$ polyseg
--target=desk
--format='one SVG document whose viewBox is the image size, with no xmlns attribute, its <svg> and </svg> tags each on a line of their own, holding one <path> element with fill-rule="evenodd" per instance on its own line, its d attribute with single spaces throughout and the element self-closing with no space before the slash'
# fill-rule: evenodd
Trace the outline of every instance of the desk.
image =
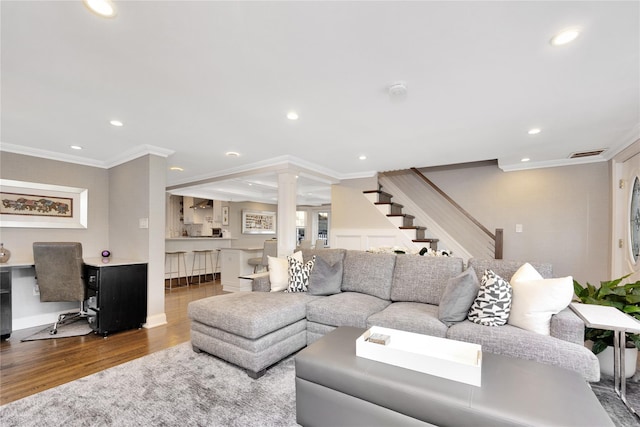
<svg viewBox="0 0 640 427">
<path fill-rule="evenodd" d="M 626 398 L 625 362 L 624 357 L 625 353 L 622 349 L 626 341 L 625 332 L 640 333 L 640 322 L 634 318 L 626 314 L 614 307 L 589 304 L 575 303 L 571 303 L 570 307 L 585 323 L 587 327 L 599 329 L 610 330 L 614 331 L 614 388 L 616 393 L 625 405 L 632 413 L 638 417 L 638 413 L 630 406 Z"/>
<path fill-rule="evenodd" d="M 100 258 L 91 259 L 85 259 L 85 279 L 87 286 L 87 302 L 88 320 L 94 331 L 105 336 L 109 333 L 122 330 L 140 328 L 146 322 L 147 310 L 147 262 L 119 259 L 113 259 L 106 263 Z"/>
<path fill-rule="evenodd" d="M 9 263 L 0 264 L 0 339 L 5 340 L 9 338 L 12 332 L 12 269 L 17 268 L 32 268 L 34 263 L 23 262 L 13 262 Z"/>
<path fill-rule="evenodd" d="M 97 284 L 87 284 L 87 307 L 93 305 L 94 310 L 89 312 L 94 320 L 92 326 L 96 332 L 103 334 L 119 330 L 139 327 L 146 322 L 147 308 L 147 263 L 139 261 L 112 259 L 107 263 L 102 262 L 102 258 L 85 258 L 85 277 L 88 282 L 90 273 Z M 68 305 L 77 303 L 41 303 L 37 294 L 32 294 L 32 288 L 36 283 L 32 272 L 22 270 L 33 269 L 33 260 L 21 262 L 17 261 L 0 265 L 0 334 L 3 340 L 9 338 L 14 326 L 20 329 L 53 323 L 60 313 L 68 311 L 74 307 L 65 308 L 64 304 Z M 25 320 L 23 316 L 13 317 L 21 310 L 31 315 Z M 16 304 L 15 311 L 12 307 L 12 298 Z M 26 305 L 24 296 L 28 297 Z"/>
</svg>

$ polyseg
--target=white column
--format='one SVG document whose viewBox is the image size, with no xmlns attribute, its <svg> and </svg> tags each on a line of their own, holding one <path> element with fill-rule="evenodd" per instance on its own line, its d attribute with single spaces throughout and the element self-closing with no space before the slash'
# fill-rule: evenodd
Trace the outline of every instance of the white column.
<svg viewBox="0 0 640 427">
<path fill-rule="evenodd" d="M 277 224 L 278 256 L 290 255 L 294 251 L 296 244 L 296 227 L 297 185 L 296 172 L 288 169 L 283 171 L 278 172 L 278 193 Z"/>
</svg>

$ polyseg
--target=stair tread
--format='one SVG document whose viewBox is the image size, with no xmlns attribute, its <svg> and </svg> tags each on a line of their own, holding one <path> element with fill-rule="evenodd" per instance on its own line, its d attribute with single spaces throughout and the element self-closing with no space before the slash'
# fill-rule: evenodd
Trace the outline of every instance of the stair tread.
<svg viewBox="0 0 640 427">
<path fill-rule="evenodd" d="M 374 202 L 375 205 L 392 205 L 403 208 L 404 206 L 398 203 L 394 202 Z"/>
<path fill-rule="evenodd" d="M 381 190 L 366 190 L 362 192 L 364 193 L 362 194 L 370 194 L 375 193 L 384 195 L 390 197 L 392 197 L 392 195 L 388 193 Z"/>
<path fill-rule="evenodd" d="M 426 230 L 427 228 L 423 226 L 401 226 L 398 228 L 403 229 L 411 229 L 422 230 Z"/>
<path fill-rule="evenodd" d="M 415 239 L 411 241 L 418 243 L 419 242 L 428 242 L 426 243 L 433 242 L 438 242 L 439 240 L 440 239 L 432 238 L 427 238 L 423 239 Z"/>
<path fill-rule="evenodd" d="M 415 216 L 409 214 L 405 214 L 398 213 L 394 214 L 388 214 L 385 216 L 390 217 L 403 217 L 413 219 L 415 219 Z"/>
</svg>

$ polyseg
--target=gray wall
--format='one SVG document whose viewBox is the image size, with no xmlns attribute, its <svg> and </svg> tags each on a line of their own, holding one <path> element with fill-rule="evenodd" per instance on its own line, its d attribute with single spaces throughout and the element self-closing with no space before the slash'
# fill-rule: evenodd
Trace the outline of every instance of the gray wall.
<svg viewBox="0 0 640 427">
<path fill-rule="evenodd" d="M 11 261 L 24 261 L 33 262 L 32 243 L 36 241 L 77 241 L 82 243 L 84 257 L 99 257 L 102 249 L 109 247 L 109 172 L 104 169 L 10 153 L 2 152 L 0 156 L 0 178 L 7 179 L 64 186 L 88 188 L 88 228 L 82 229 L 0 228 L 0 239 L 12 253 Z M 14 330 L 46 323 L 55 318 L 54 313 L 76 307 L 76 303 L 40 303 L 38 296 L 33 295 L 34 275 L 33 269 L 15 270 L 12 297 L 13 306 Z"/>
<path fill-rule="evenodd" d="M 139 228 L 139 219 L 148 218 L 149 212 L 149 156 L 145 156 L 112 168 L 109 175 L 110 195 L 109 209 L 110 225 L 109 234 L 110 248 L 113 257 L 131 259 L 147 259 L 149 246 L 149 230 Z"/>
<path fill-rule="evenodd" d="M 148 307 L 147 326 L 155 326 L 166 322 L 164 307 L 164 257 L 166 164 L 166 159 L 153 155 L 147 155 L 109 169 L 110 194 L 109 213 L 109 233 L 110 249 L 114 257 L 148 261 Z M 140 228 L 140 219 L 148 219 L 148 228 Z"/>
<path fill-rule="evenodd" d="M 233 239 L 237 239 L 231 242 L 231 246 L 238 247 L 258 248 L 263 246 L 265 239 L 276 238 L 276 234 L 257 235 L 247 234 L 242 234 L 241 222 L 242 220 L 242 210 L 247 209 L 251 210 L 277 212 L 277 205 L 254 202 L 222 202 L 222 206 L 229 206 L 229 225 L 222 227 L 229 230 Z"/>
<path fill-rule="evenodd" d="M 605 162 L 588 164 L 510 172 L 504 172 L 495 165 L 480 164 L 476 166 L 439 168 L 428 171 L 425 175 L 490 230 L 504 228 L 504 258 L 509 259 L 553 262 L 555 276 L 571 275 L 579 281 L 597 282 L 606 279 L 609 271 L 610 213 L 610 201 L 609 164 Z M 516 224 L 522 224 L 523 232 L 515 233 Z"/>
<path fill-rule="evenodd" d="M 608 278 L 611 217 L 609 164 L 605 162 L 589 164 L 511 172 L 503 172 L 493 163 L 481 163 L 429 169 L 426 176 L 442 189 L 467 211 L 489 229 L 504 228 L 504 259 L 552 262 L 555 276 L 571 275 L 579 281 L 597 282 Z M 389 223 L 364 205 L 371 206 L 361 196 L 363 190 L 373 190 L 377 185 L 369 180 L 351 180 L 332 187 L 332 230 L 376 229 L 390 227 Z M 515 224 L 523 224 L 523 233 L 515 233 Z"/>
<path fill-rule="evenodd" d="M 164 323 L 166 319 L 164 312 L 164 234 L 165 208 L 164 199 L 165 189 L 166 159 L 155 155 L 148 155 L 109 169 L 98 168 L 10 153 L 2 152 L 0 156 L 0 177 L 4 179 L 78 187 L 88 189 L 88 228 L 81 229 L 0 228 L 0 239 L 12 252 L 12 261 L 33 261 L 31 244 L 35 241 L 77 241 L 83 243 L 83 254 L 85 258 L 98 257 L 103 249 L 109 249 L 114 257 L 149 261 L 148 318 L 154 316 L 151 326 Z M 32 269 L 14 271 L 13 306 L 14 330 L 52 322 L 56 313 L 78 305 L 74 303 L 39 303 L 39 297 L 33 295 L 32 287 L 35 282 Z M 149 218 L 149 229 L 139 229 L 139 218 Z"/>
</svg>

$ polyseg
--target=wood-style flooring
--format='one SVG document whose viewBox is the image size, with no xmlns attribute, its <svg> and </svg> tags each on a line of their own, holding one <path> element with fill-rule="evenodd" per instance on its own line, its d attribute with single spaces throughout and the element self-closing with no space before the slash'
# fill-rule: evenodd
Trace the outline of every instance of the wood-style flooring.
<svg viewBox="0 0 640 427">
<path fill-rule="evenodd" d="M 100 335 L 91 334 L 86 336 L 23 342 L 19 340 L 42 329 L 42 326 L 14 332 L 9 339 L 0 343 L 0 405 L 8 403 L 146 355 L 190 340 L 190 322 L 187 316 L 187 305 L 191 301 L 223 293 L 219 280 L 196 286 L 175 288 L 165 293 L 165 310 L 168 324 L 156 328 L 125 331 L 112 334 L 105 338 Z"/>
</svg>

